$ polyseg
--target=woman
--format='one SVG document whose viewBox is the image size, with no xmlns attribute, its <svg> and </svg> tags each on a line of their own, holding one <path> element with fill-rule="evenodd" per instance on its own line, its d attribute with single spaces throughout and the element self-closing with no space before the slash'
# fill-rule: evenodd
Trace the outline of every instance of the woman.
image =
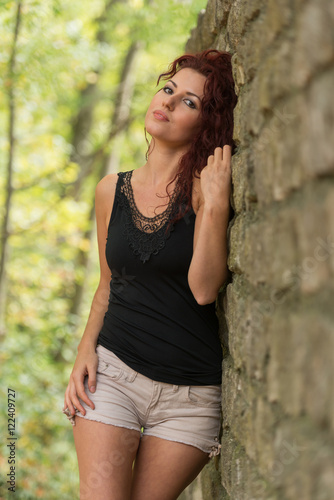
<svg viewBox="0 0 334 500">
<path fill-rule="evenodd" d="M 199 54 L 182 56 L 174 61 L 167 72 L 159 76 L 167 82 L 154 96 L 146 114 L 145 128 L 152 138 L 148 148 L 147 163 L 136 170 L 107 175 L 97 184 L 95 201 L 101 276 L 65 395 L 63 411 L 72 422 L 79 467 L 81 500 L 175 500 L 209 460 L 220 452 L 219 436 L 221 409 L 221 373 L 222 356 L 215 305 L 216 294 L 227 278 L 227 229 L 230 213 L 231 170 L 230 165 L 233 128 L 233 110 L 236 100 L 229 53 L 207 50 Z"/>
</svg>

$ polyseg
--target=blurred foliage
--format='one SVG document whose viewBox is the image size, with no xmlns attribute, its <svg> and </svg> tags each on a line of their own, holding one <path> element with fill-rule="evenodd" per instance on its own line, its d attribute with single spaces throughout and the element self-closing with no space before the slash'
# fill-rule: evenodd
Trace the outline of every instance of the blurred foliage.
<svg viewBox="0 0 334 500">
<path fill-rule="evenodd" d="M 80 93 L 89 83 L 98 85 L 98 101 L 94 108 L 93 122 L 86 151 L 93 152 L 105 139 L 124 60 L 131 44 L 136 40 L 142 42 L 135 66 L 135 85 L 131 108 L 131 124 L 120 136 L 109 144 L 108 151 L 116 147 L 120 158 L 120 171 L 135 168 L 145 163 L 144 115 L 150 99 L 155 91 L 157 77 L 175 57 L 182 54 L 191 29 L 196 25 L 198 12 L 205 7 L 206 0 L 131 0 L 127 1 L 87 0 L 27 0 L 22 3 L 22 16 L 17 46 L 15 74 L 11 83 L 8 76 L 8 64 L 12 46 L 17 2 L 0 0 L 1 51 L 0 56 L 0 188 L 0 217 L 4 217 L 4 208 L 7 160 L 9 149 L 8 126 L 8 98 L 6 90 L 12 83 L 14 90 L 16 114 L 13 177 L 14 192 L 10 212 L 10 225 L 6 321 L 6 334 L 0 341 L 2 437 L 0 460 L 0 498 L 14 498 L 7 490 L 8 459 L 7 436 L 7 387 L 16 390 L 16 499 L 74 500 L 79 498 L 78 469 L 71 424 L 62 413 L 64 394 L 99 277 L 96 237 L 91 240 L 84 235 L 90 224 L 89 215 L 97 179 L 95 174 L 86 177 L 78 200 L 72 196 L 69 187 L 79 174 L 79 165 L 71 160 L 73 124 L 81 105 Z M 85 292 L 79 317 L 69 314 L 76 284 L 83 282 Z M 90 254 L 89 274 L 77 263 L 77 251 Z M 107 3 L 113 4 L 106 19 L 102 15 Z"/>
</svg>

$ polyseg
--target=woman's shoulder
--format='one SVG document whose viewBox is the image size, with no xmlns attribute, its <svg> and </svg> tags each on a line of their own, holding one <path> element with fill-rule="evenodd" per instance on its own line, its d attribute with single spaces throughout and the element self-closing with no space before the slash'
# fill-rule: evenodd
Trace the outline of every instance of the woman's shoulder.
<svg viewBox="0 0 334 500">
<path fill-rule="evenodd" d="M 111 173 L 103 177 L 98 183 L 96 187 L 95 194 L 96 201 L 103 203 L 108 203 L 106 204 L 112 203 L 115 195 L 116 188 L 118 177 L 118 173 Z"/>
</svg>

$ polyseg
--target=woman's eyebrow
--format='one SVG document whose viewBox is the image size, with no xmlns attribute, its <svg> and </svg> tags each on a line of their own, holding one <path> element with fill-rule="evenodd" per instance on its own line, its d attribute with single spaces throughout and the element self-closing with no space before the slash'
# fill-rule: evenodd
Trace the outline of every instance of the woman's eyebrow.
<svg viewBox="0 0 334 500">
<path fill-rule="evenodd" d="M 197 97 L 201 102 L 201 98 L 197 95 L 193 93 L 188 91 L 188 92 L 185 93 L 188 95 L 194 96 Z M 177 84 L 174 81 L 170 80 L 168 81 L 170 82 L 175 86 L 173 87 L 177 88 Z"/>
</svg>

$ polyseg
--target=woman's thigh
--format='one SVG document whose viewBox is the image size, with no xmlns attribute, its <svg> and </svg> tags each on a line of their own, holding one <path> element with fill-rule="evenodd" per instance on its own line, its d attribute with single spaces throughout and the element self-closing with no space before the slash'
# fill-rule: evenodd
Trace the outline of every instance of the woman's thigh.
<svg viewBox="0 0 334 500">
<path fill-rule="evenodd" d="M 82 418 L 76 418 L 76 424 L 73 428 L 73 433 L 78 460 L 80 481 L 80 500 L 130 500 L 132 469 L 133 461 L 136 455 L 140 439 L 140 431 L 129 429 Z"/>
<path fill-rule="evenodd" d="M 131 496 L 131 500 L 176 500 L 184 489 L 193 481 L 210 459 L 209 454 L 194 446 L 159 438 L 152 436 L 142 436 L 134 466 Z"/>
</svg>

